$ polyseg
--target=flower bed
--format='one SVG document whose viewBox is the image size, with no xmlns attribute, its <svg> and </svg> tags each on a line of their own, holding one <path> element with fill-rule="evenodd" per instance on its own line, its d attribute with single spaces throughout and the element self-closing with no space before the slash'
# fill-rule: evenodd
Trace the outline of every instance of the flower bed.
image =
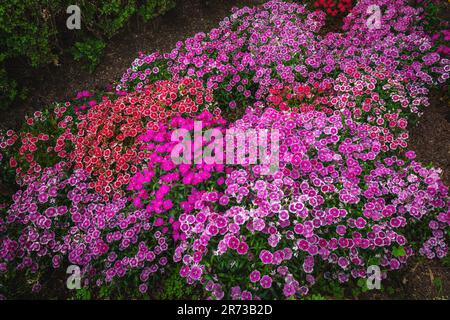
<svg viewBox="0 0 450 320">
<path fill-rule="evenodd" d="M 423 9 L 409 7 L 404 0 L 359 1 L 345 19 L 343 33 L 318 34 L 325 21 L 324 12 L 308 12 L 303 5 L 272 0 L 260 7 L 237 9 L 215 29 L 178 43 L 170 53 L 141 55 L 123 75 L 115 93 L 80 92 L 74 101 L 56 105 L 27 119 L 23 130 L 0 133 L 0 162 L 3 179 L 16 185 L 17 192 L 0 206 L 0 275 L 8 284 L 20 275 L 37 292 L 49 269 L 66 269 L 70 264 L 80 267 L 87 290 L 100 297 L 126 292 L 125 297 L 155 297 L 153 289 L 165 282 L 188 284 L 200 298 L 260 299 L 303 298 L 313 293 L 327 295 L 323 283 L 367 290 L 368 267 L 379 267 L 382 279 L 406 265 L 411 256 L 420 255 L 430 259 L 447 257 L 450 216 L 448 189 L 440 179 L 440 170 L 417 162 L 413 151 L 408 151 L 408 128 L 427 110 L 429 88 L 446 84 L 450 68 L 440 38 L 428 35 L 423 28 Z M 222 135 L 228 131 L 276 130 L 281 144 L 269 154 L 278 158 L 277 167 L 250 161 L 209 163 L 196 152 L 212 146 L 211 132 Z M 368 6 L 375 4 L 387 10 L 379 29 L 369 30 L 366 24 Z M 176 162 L 173 153 L 182 140 L 194 146 L 187 149 L 189 161 Z M 247 139 L 240 156 L 248 156 L 252 147 Z"/>
<path fill-rule="evenodd" d="M 411 244 L 422 243 L 420 252 L 429 257 L 444 257 L 449 249 L 443 238 L 449 223 L 448 190 L 439 179 L 439 172 L 433 169 L 426 169 L 413 160 L 414 152 L 408 152 L 402 157 L 384 155 L 379 142 L 370 137 L 370 128 L 349 118 L 350 112 L 336 112 L 330 116 L 318 111 L 303 113 L 282 113 L 269 108 L 261 115 L 257 115 L 251 110 L 240 120 L 235 123 L 236 127 L 277 127 L 280 131 L 280 170 L 272 176 L 262 176 L 258 165 L 234 170 L 227 176 L 225 192 L 213 197 L 213 192 L 204 194 L 194 213 L 179 218 L 186 238 L 176 249 L 175 260 L 185 263 L 179 274 L 191 282 L 203 280 L 214 298 L 278 298 L 282 296 L 289 298 L 297 293 L 306 295 L 317 278 L 326 274 L 326 279 L 336 279 L 341 283 L 367 277 L 367 268 L 371 265 L 381 265 L 383 272 L 399 269 L 416 250 Z M 220 204 L 221 194 L 228 199 L 229 205 Z M 428 234 L 433 240 L 417 239 L 419 233 L 421 238 Z"/>
</svg>

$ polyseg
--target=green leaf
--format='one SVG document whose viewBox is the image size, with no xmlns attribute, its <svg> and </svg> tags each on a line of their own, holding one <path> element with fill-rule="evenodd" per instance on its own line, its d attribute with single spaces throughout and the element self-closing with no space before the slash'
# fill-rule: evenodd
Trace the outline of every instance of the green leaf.
<svg viewBox="0 0 450 320">
<path fill-rule="evenodd" d="M 399 246 L 401 247 L 394 247 L 392 251 L 392 253 L 394 256 L 395 257 L 402 257 L 406 255 L 406 252 L 403 246 Z"/>
</svg>

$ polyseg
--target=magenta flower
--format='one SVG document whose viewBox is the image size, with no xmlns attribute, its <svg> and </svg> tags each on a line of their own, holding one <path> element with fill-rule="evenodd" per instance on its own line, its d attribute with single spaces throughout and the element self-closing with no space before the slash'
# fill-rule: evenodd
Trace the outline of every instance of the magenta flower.
<svg viewBox="0 0 450 320">
<path fill-rule="evenodd" d="M 267 289 L 271 287 L 272 285 L 272 280 L 270 276 L 266 275 L 265 275 L 261 278 L 260 283 L 262 287 L 262 288 Z"/>
<path fill-rule="evenodd" d="M 273 259 L 273 254 L 266 250 L 262 250 L 260 253 L 259 257 L 264 264 L 268 264 L 272 263 Z"/>
<path fill-rule="evenodd" d="M 148 290 L 148 286 L 146 284 L 143 284 L 139 285 L 139 292 L 143 294 L 147 292 Z"/>
<path fill-rule="evenodd" d="M 250 273 L 250 281 L 254 283 L 258 282 L 260 280 L 261 276 L 260 272 L 256 270 L 255 270 Z"/>
<path fill-rule="evenodd" d="M 202 275 L 203 271 L 200 267 L 194 266 L 191 270 L 189 274 L 190 278 L 193 278 L 191 279 L 199 281 Z"/>
</svg>

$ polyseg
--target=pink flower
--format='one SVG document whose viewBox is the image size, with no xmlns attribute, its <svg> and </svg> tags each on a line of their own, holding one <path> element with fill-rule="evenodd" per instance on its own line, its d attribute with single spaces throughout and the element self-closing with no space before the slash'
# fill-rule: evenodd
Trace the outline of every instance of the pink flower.
<svg viewBox="0 0 450 320">
<path fill-rule="evenodd" d="M 272 284 L 272 280 L 270 276 L 266 275 L 265 275 L 261 278 L 260 282 L 261 286 L 266 289 L 270 288 Z"/>
<path fill-rule="evenodd" d="M 168 210 L 172 208 L 173 206 L 173 204 L 171 200 L 166 200 L 163 202 L 163 206 L 164 210 Z"/>
<path fill-rule="evenodd" d="M 245 242 L 240 242 L 239 247 L 238 245 L 237 252 L 242 255 L 243 255 L 247 253 L 249 247 L 248 246 Z"/>
<path fill-rule="evenodd" d="M 158 227 L 163 225 L 164 223 L 164 219 L 160 217 L 159 218 L 158 217 L 154 223 L 154 226 Z"/>
<path fill-rule="evenodd" d="M 139 291 L 143 294 L 147 292 L 148 290 L 148 286 L 146 284 L 143 284 L 139 285 Z"/>
<path fill-rule="evenodd" d="M 272 263 L 273 259 L 273 254 L 266 250 L 262 250 L 260 253 L 259 257 L 264 264 L 268 264 Z"/>
<path fill-rule="evenodd" d="M 416 155 L 414 151 L 410 150 L 411 151 L 407 151 L 405 154 L 405 155 L 408 159 L 412 159 L 416 158 Z"/>
<path fill-rule="evenodd" d="M 200 280 L 200 279 L 202 275 L 203 271 L 200 267 L 196 266 L 193 266 L 189 274 L 191 278 L 195 280 Z"/>
<path fill-rule="evenodd" d="M 258 282 L 260 280 L 261 276 L 260 272 L 257 270 L 255 270 L 250 273 L 250 281 L 254 283 Z"/>
</svg>

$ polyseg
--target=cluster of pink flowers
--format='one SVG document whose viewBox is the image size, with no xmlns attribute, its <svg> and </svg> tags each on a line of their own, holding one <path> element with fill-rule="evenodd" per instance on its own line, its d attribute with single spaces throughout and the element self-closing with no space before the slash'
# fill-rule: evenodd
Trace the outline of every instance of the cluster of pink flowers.
<svg viewBox="0 0 450 320">
<path fill-rule="evenodd" d="M 317 48 L 316 34 L 324 23 L 325 15 L 321 12 L 309 13 L 303 5 L 275 1 L 271 1 L 260 7 L 250 8 L 246 7 L 234 11 L 232 15 L 221 22 L 218 28 L 212 29 L 208 34 L 199 33 L 183 42 L 179 41 L 172 51 L 163 55 L 154 54 L 139 57 L 123 76 L 118 89 L 139 89 L 146 80 L 146 70 L 150 69 L 155 60 L 161 64 L 161 59 L 165 59 L 165 67 L 175 80 L 187 75 L 203 79 L 207 87 L 215 90 L 215 99 L 223 106 L 234 108 L 239 104 L 250 104 L 254 98 L 259 99 L 266 93 L 268 88 L 275 85 L 285 83 L 294 83 L 299 75 L 307 77 L 308 70 L 307 66 L 314 63 L 309 56 L 313 56 L 314 52 Z M 303 61 L 296 67 L 291 66 L 297 61 Z"/>
<path fill-rule="evenodd" d="M 426 110 L 430 86 L 447 84 L 450 63 L 438 37 L 429 37 L 422 25 L 423 9 L 410 7 L 405 0 L 360 0 L 345 19 L 344 32 L 318 35 L 325 22 L 324 12 L 308 12 L 302 4 L 272 0 L 259 7 L 236 9 L 214 29 L 177 43 L 173 50 L 165 54 L 140 54 L 123 76 L 115 91 L 97 95 L 86 90 L 78 93 L 76 100 L 33 115 L 21 130 L 0 132 L 0 177 L 15 182 L 19 190 L 0 207 L 0 278 L 24 271 L 35 292 L 42 287 L 39 282 L 46 270 L 75 264 L 82 268 L 83 280 L 98 287 L 122 287 L 134 283 L 141 295 L 147 293 L 156 273 L 175 274 L 190 285 L 200 285 L 208 298 L 223 299 L 299 298 L 311 292 L 319 281 L 334 281 L 342 284 L 367 278 L 367 267 L 379 265 L 384 279 L 389 271 L 401 268 L 416 252 L 430 259 L 448 256 L 448 226 L 450 222 L 450 200 L 447 188 L 440 179 L 440 170 L 423 166 L 415 160 L 415 152 L 407 151 L 408 125 Z M 252 140 L 246 140 L 233 164 L 205 161 L 203 151 L 212 145 L 212 129 L 224 134 L 227 128 L 241 133 L 264 128 L 273 139 L 276 130 L 280 143 L 255 164 L 249 157 Z M 367 8 L 373 4 L 382 8 L 381 25 L 373 30 L 367 26 Z M 245 114 L 232 123 L 221 116 L 233 118 L 236 108 Z M 339 2 L 346 8 L 351 1 Z"/>
<path fill-rule="evenodd" d="M 402 82 L 414 99 L 416 95 L 423 96 L 424 86 L 435 82 L 444 83 L 449 77 L 450 64 L 448 59 L 441 58 L 439 53 L 433 51 L 433 40 L 422 29 L 420 25 L 422 9 L 416 9 L 408 5 L 406 1 L 370 0 L 358 2 L 345 20 L 344 33 L 329 33 L 323 38 L 316 34 L 324 23 L 324 17 L 320 12 L 308 13 L 303 5 L 271 0 L 261 7 L 245 8 L 234 11 L 232 16 L 223 20 L 218 27 L 206 34 L 200 33 L 183 42 L 179 42 L 171 52 L 161 55 L 156 53 L 138 58 L 123 76 L 118 89 L 139 89 L 146 81 L 146 70 L 151 69 L 153 63 L 163 64 L 175 80 L 186 75 L 202 79 L 207 87 L 213 89 L 216 100 L 220 103 L 222 109 L 250 105 L 255 101 L 264 100 L 270 88 L 281 88 L 286 85 L 294 86 L 304 83 L 317 86 L 335 85 L 336 75 L 351 69 L 356 69 L 364 75 L 375 77 L 379 74 L 389 74 L 392 79 Z M 367 9 L 371 4 L 383 8 L 380 28 L 369 30 L 366 24 L 368 18 Z M 409 113 L 419 113 L 422 103 L 414 104 L 401 105 Z M 378 91 L 385 91 L 383 82 L 372 84 Z M 398 90 L 391 86 L 393 92 Z"/>
<path fill-rule="evenodd" d="M 322 9 L 328 14 L 333 17 L 339 14 L 344 14 L 349 12 L 353 5 L 352 0 L 318 0 L 314 2 L 314 6 L 318 8 Z"/>
<path fill-rule="evenodd" d="M 151 215 L 156 216 L 159 224 L 172 225 L 174 240 L 178 240 L 180 232 L 177 211 L 181 209 L 185 212 L 192 210 L 193 205 L 205 189 L 224 184 L 225 166 L 221 163 L 206 164 L 201 157 L 195 158 L 197 152 L 194 146 L 202 151 L 210 142 L 203 133 L 215 128 L 221 132 L 225 130 L 225 119 L 216 117 L 207 110 L 195 117 L 183 117 L 179 115 L 172 118 L 167 125 L 162 125 L 156 130 L 149 130 L 138 138 L 143 142 L 142 148 L 147 155 L 145 160 L 141 164 L 144 169 L 138 172 L 132 177 L 127 189 L 133 192 L 132 201 L 135 206 L 143 209 Z M 178 132 L 192 135 L 187 142 L 185 136 L 179 136 L 185 139 L 186 144 L 178 155 L 180 162 L 173 161 L 173 150 L 180 142 L 172 139 L 173 132 Z M 199 132 L 194 133 L 194 122 L 201 123 L 203 129 Z"/>
<path fill-rule="evenodd" d="M 408 242 L 416 240 L 403 230 L 417 227 L 417 221 L 428 221 L 433 235 L 420 251 L 430 256 L 444 257 L 449 249 L 444 240 L 444 231 L 450 222 L 448 188 L 439 180 L 439 171 L 425 168 L 411 160 L 416 155 L 409 151 L 404 158 L 384 156 L 379 142 L 371 137 L 367 125 L 355 122 L 348 110 L 335 112 L 329 116 L 322 112 L 294 113 L 266 109 L 262 115 L 257 110 L 251 110 L 233 125 L 237 128 L 278 128 L 280 132 L 280 169 L 273 175 L 263 176 L 259 165 L 237 168 L 227 176 L 224 193 L 210 192 L 204 193 L 200 201 L 196 203 L 194 212 L 180 217 L 181 228 L 186 238 L 176 249 L 174 259 L 185 264 L 180 273 L 190 283 L 197 281 L 203 282 L 215 298 L 275 298 L 273 292 L 281 292 L 288 298 L 296 294 L 306 294 L 315 281 L 315 276 L 326 270 L 334 270 L 329 276 L 344 282 L 351 278 L 366 278 L 367 267 L 374 263 L 373 259 L 379 255 L 378 263 L 385 271 L 398 269 L 414 253 Z M 404 251 L 401 255 L 398 248 Z"/>
<path fill-rule="evenodd" d="M 55 166 L 44 169 L 43 174 L 38 178 L 31 176 L 23 182 L 25 189 L 17 192 L 13 197 L 13 204 L 9 207 L 2 223 L 2 230 L 11 232 L 16 229 L 20 236 L 14 238 L 7 236 L 3 238 L 0 247 L 0 263 L 2 271 L 6 271 L 8 262 L 16 270 L 24 269 L 36 274 L 49 268 L 57 268 L 62 265 L 73 264 L 82 268 L 82 275 L 87 284 L 92 279 L 98 285 L 126 276 L 129 271 L 138 269 L 142 271 L 138 277 L 144 282 L 153 273 L 166 266 L 168 258 L 165 254 L 168 249 L 167 228 L 162 228 L 158 220 L 151 221 L 151 213 L 144 210 L 127 209 L 127 199 L 119 199 L 105 204 L 101 195 L 92 191 L 88 186 L 89 175 L 81 170 L 77 170 L 69 177 L 65 172 L 66 163 L 60 163 Z"/>
</svg>

